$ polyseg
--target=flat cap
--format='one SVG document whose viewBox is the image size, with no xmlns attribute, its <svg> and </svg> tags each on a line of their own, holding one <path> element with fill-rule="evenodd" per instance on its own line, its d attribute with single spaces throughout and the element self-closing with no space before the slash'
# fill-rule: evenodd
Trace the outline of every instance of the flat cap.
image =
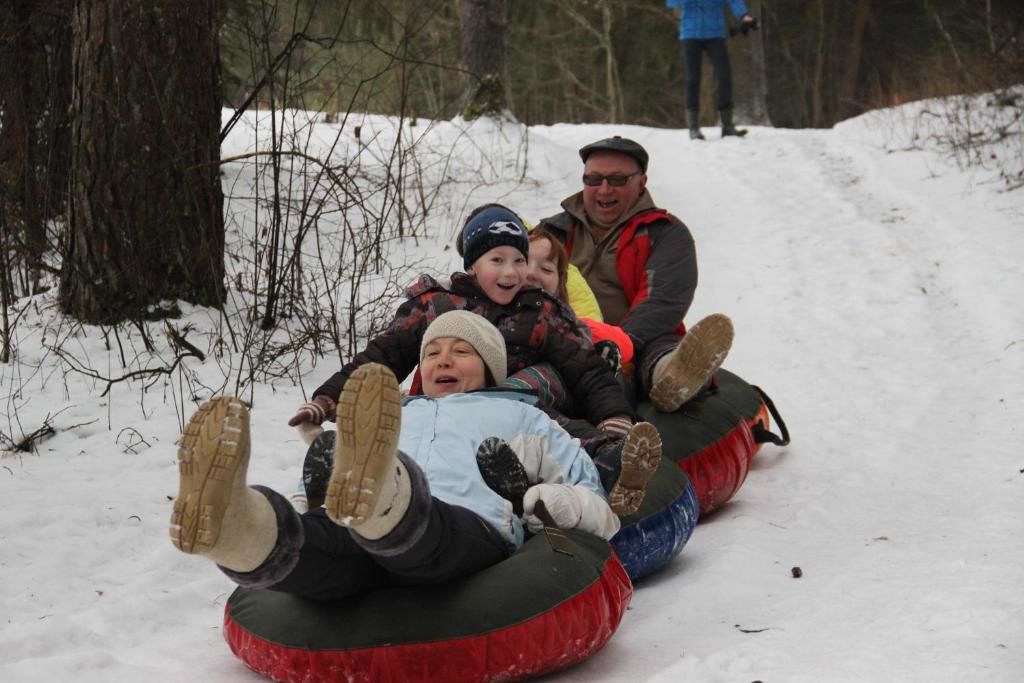
<svg viewBox="0 0 1024 683">
<path fill-rule="evenodd" d="M 578 152 L 584 164 L 592 153 L 602 151 L 617 152 L 631 157 L 637 161 L 642 172 L 646 173 L 649 157 L 647 151 L 638 143 L 633 140 L 619 136 L 615 136 L 594 142 L 582 147 Z"/>
</svg>

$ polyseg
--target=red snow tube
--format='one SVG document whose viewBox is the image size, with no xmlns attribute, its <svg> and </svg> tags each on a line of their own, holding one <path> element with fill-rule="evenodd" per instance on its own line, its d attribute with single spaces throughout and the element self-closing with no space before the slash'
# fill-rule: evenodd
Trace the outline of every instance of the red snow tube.
<svg viewBox="0 0 1024 683">
<path fill-rule="evenodd" d="M 607 542 L 588 534 L 568 530 L 550 540 L 544 533 L 532 537 L 510 559 L 463 579 L 434 586 L 390 588 L 335 602 L 316 602 L 266 590 L 236 589 L 226 604 L 223 633 L 233 653 L 254 671 L 277 681 L 299 682 L 450 683 L 518 680 L 570 666 L 600 650 L 615 632 L 632 595 L 631 581 Z"/>
<path fill-rule="evenodd" d="M 694 484 L 702 516 L 726 503 L 734 496 L 745 481 L 753 457 L 765 441 L 784 446 L 789 443 L 788 431 L 767 395 L 761 390 L 726 370 L 719 370 L 715 376 L 717 386 L 685 404 L 678 412 L 669 414 L 659 412 L 649 403 L 643 402 L 637 407 L 641 417 L 657 427 L 662 438 L 664 456 L 673 460 L 688 474 Z M 783 436 L 779 437 L 770 432 L 770 412 L 775 417 Z"/>
</svg>

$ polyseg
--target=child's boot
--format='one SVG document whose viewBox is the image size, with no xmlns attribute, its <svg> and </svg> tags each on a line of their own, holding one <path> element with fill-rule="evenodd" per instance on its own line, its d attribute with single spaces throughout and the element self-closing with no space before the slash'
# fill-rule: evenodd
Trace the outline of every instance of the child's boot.
<svg viewBox="0 0 1024 683">
<path fill-rule="evenodd" d="M 293 503 L 301 496 L 305 501 L 308 509 L 314 509 L 322 506 L 325 500 L 329 481 L 333 470 L 334 456 L 336 445 L 336 431 L 321 431 L 309 445 L 303 464 L 301 490 L 292 496 Z"/>
<path fill-rule="evenodd" d="M 608 495 L 608 503 L 615 515 L 624 516 L 634 514 L 639 508 L 644 498 L 647 484 L 660 462 L 662 455 L 662 443 L 660 435 L 654 425 L 646 422 L 634 424 L 624 440 L 621 452 L 621 469 L 619 477 Z"/>
<path fill-rule="evenodd" d="M 394 375 L 383 365 L 367 364 L 357 369 L 348 379 L 337 405 L 337 433 L 333 467 L 324 504 L 328 517 L 338 525 L 348 527 L 359 544 L 372 553 L 380 555 L 396 555 L 404 552 L 422 537 L 427 525 L 431 500 L 428 483 L 420 468 L 397 449 L 401 416 L 400 390 Z"/>
<path fill-rule="evenodd" d="M 489 437 L 482 442 L 477 451 L 476 458 L 478 468 L 485 483 L 499 495 L 512 503 L 514 515 L 522 517 L 523 513 L 523 498 L 530 485 L 526 471 L 518 456 L 507 442 L 497 437 Z"/>
<path fill-rule="evenodd" d="M 698 322 L 688 330 L 675 349 L 658 360 L 654 368 L 649 398 L 658 410 L 665 412 L 675 412 L 680 406 L 698 393 L 724 361 L 731 347 L 734 334 L 733 325 L 727 316 L 720 314 L 711 314 Z"/>
<path fill-rule="evenodd" d="M 235 397 L 219 397 L 206 402 L 192 416 L 179 441 L 179 492 L 173 506 L 170 527 L 171 542 L 183 552 L 203 555 L 228 570 L 229 575 L 244 574 L 250 578 L 244 585 L 269 585 L 283 578 L 293 567 L 302 543 L 302 530 L 299 518 L 284 497 L 262 487 L 247 487 L 245 482 L 250 450 L 249 415 L 247 408 Z"/>
</svg>

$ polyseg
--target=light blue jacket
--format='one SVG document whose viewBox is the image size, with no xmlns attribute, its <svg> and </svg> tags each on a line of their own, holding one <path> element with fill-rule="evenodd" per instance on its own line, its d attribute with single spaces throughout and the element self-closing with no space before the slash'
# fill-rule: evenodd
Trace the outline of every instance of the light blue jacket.
<svg viewBox="0 0 1024 683">
<path fill-rule="evenodd" d="M 469 509 L 494 526 L 509 542 L 518 547 L 524 542 L 523 523 L 513 512 L 511 504 L 488 487 L 479 472 L 476 461 L 476 451 L 483 440 L 495 436 L 507 441 L 523 463 L 530 481 L 579 485 L 606 500 L 595 465 L 579 443 L 540 410 L 520 400 L 521 395 L 514 392 L 491 392 L 486 391 L 456 394 L 437 399 L 421 396 L 403 398 L 399 448 L 419 464 L 428 479 L 432 495 L 442 501 Z"/>
<path fill-rule="evenodd" d="M 731 12 L 737 20 L 743 15 L 749 13 L 747 6 L 743 0 L 666 0 L 667 7 L 682 9 L 679 36 L 680 40 L 691 39 L 709 39 L 726 37 L 726 26 L 724 8 L 727 3 Z"/>
</svg>

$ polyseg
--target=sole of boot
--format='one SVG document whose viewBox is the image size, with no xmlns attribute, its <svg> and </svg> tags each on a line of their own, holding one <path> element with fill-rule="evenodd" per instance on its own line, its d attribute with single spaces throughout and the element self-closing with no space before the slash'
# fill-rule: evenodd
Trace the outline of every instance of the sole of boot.
<svg viewBox="0 0 1024 683">
<path fill-rule="evenodd" d="M 731 347 L 734 331 L 731 319 L 721 314 L 711 314 L 690 328 L 675 350 L 659 380 L 652 388 L 649 395 L 651 401 L 660 412 L 674 412 L 699 392 L 723 363 Z"/>
<path fill-rule="evenodd" d="M 192 554 L 201 554 L 211 550 L 219 538 L 222 521 L 230 500 L 238 470 L 247 466 L 249 450 L 249 416 L 247 408 L 235 397 L 220 397 L 206 402 L 193 414 L 180 439 L 178 448 L 179 492 L 174 502 L 169 529 L 172 541 L 181 551 Z"/>
<path fill-rule="evenodd" d="M 321 507 L 324 503 L 333 468 L 336 448 L 336 441 L 337 433 L 333 431 L 323 431 L 309 446 L 303 464 L 302 474 L 303 480 L 303 486 L 309 509 Z"/>
<path fill-rule="evenodd" d="M 401 397 L 398 383 L 393 374 L 382 365 L 368 364 L 357 369 L 348 379 L 337 405 L 337 430 L 334 463 L 324 505 L 328 517 L 338 525 L 357 528 L 373 514 L 385 477 L 390 475 L 395 460 L 400 426 Z"/>
<path fill-rule="evenodd" d="M 491 490 L 512 503 L 515 514 L 521 517 L 523 506 L 523 498 L 530 485 L 525 468 L 512 448 L 504 441 L 497 437 L 489 437 L 482 442 L 476 453 L 477 466 L 484 481 Z"/>
<path fill-rule="evenodd" d="M 660 462 L 662 455 L 662 440 L 656 428 L 650 423 L 642 422 L 633 426 L 625 438 L 621 455 L 621 472 L 608 497 L 610 507 L 617 515 L 624 516 L 635 513 L 644 499 L 647 484 Z"/>
</svg>

